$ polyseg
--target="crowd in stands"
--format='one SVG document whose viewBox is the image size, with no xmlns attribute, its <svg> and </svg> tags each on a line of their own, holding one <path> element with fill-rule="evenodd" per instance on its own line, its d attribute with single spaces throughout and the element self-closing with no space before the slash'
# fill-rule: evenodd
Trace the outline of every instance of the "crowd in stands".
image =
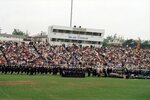
<svg viewBox="0 0 150 100">
<path fill-rule="evenodd" d="M 3 62 L 3 64 L 6 63 L 4 64 L 17 65 L 27 65 L 25 64 L 31 65 L 29 64 L 36 65 L 41 64 L 41 60 L 42 60 L 38 54 L 35 50 L 34 46 L 32 45 L 27 44 L 23 42 L 19 43 L 20 42 L 6 41 L 8 42 L 2 41 L 4 42 L 0 42 L 0 50 L 1 48 L 0 52 L 4 53 L 3 54 L 3 58 L 5 58 L 5 62 Z"/>
<path fill-rule="evenodd" d="M 3 55 L 2 51 L 0 51 L 0 64 L 5 64 L 6 61 Z"/>
<path fill-rule="evenodd" d="M 139 49 L 127 47 L 113 47 L 97 48 L 90 46 L 92 47 L 86 47 L 78 46 L 74 44 L 70 46 L 62 45 L 52 45 L 45 43 L 36 43 L 38 44 L 21 42 L 5 41 L 0 41 L 0 64 L 22 65 L 27 65 L 40 66 L 61 65 L 64 67 L 107 67 L 117 67 L 136 68 L 150 68 L 150 50 L 148 49 Z"/>
<path fill-rule="evenodd" d="M 53 74 L 57 74 L 58 72 L 64 76 L 78 76 L 75 72 L 80 73 L 80 74 L 83 78 L 85 76 L 84 72 L 87 72 L 89 77 L 92 73 L 93 76 L 101 76 L 101 73 L 103 73 L 102 76 L 109 76 L 111 72 L 112 73 L 119 73 L 123 74 L 124 73 L 129 74 L 130 72 L 130 76 L 133 73 L 137 75 L 141 75 L 150 76 L 150 50 L 148 49 L 137 48 L 125 47 L 105 47 L 97 48 L 92 46 L 88 46 L 84 47 L 82 45 L 76 46 L 78 45 L 73 44 L 69 46 L 63 45 L 51 45 L 47 43 L 32 43 L 34 42 L 27 43 L 23 42 L 5 41 L 0 41 L 0 72 L 5 73 L 25 73 L 29 74 L 30 73 L 32 75 L 38 73 L 45 74 L 53 72 Z M 65 74 L 62 73 L 67 73 Z"/>
</svg>

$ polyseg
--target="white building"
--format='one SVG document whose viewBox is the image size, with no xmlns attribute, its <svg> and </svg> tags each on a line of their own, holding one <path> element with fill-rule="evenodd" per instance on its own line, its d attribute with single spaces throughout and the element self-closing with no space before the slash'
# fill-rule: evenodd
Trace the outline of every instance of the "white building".
<svg viewBox="0 0 150 100">
<path fill-rule="evenodd" d="M 26 37 L 24 36 L 19 35 L 5 34 L 0 34 L 0 41 L 17 41 L 15 42 L 24 41 L 22 40 Z"/>
<path fill-rule="evenodd" d="M 48 41 L 49 40 L 47 35 L 45 33 L 44 35 L 40 35 L 32 36 L 31 38 L 32 42 L 40 42 L 47 43 Z"/>
<path fill-rule="evenodd" d="M 49 26 L 48 29 L 48 36 L 50 44 L 55 45 L 63 45 L 61 44 L 69 45 L 73 43 L 78 45 L 89 46 L 101 47 L 102 45 L 102 44 L 104 37 L 104 29 L 95 29 L 85 28 L 81 28 L 81 25 L 79 28 L 75 27 L 71 27 L 59 26 Z"/>
</svg>

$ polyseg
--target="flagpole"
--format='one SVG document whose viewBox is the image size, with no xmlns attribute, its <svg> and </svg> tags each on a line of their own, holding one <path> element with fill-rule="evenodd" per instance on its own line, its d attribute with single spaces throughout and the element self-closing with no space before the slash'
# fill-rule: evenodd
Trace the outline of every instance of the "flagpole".
<svg viewBox="0 0 150 100">
<path fill-rule="evenodd" d="M 73 8 L 73 0 L 71 0 L 71 7 L 70 20 L 70 27 L 72 27 L 72 20 Z"/>
</svg>

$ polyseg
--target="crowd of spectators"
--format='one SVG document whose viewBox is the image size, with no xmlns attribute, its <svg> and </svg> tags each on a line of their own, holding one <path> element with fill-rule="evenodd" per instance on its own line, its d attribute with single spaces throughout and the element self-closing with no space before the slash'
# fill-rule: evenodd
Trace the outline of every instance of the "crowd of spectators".
<svg viewBox="0 0 150 100">
<path fill-rule="evenodd" d="M 19 42 L 7 41 L 8 42 L 2 41 L 4 42 L 0 42 L 0 52 L 4 53 L 3 54 L 3 58 L 5 58 L 5 64 L 16 65 L 28 65 L 26 64 L 31 65 L 31 64 L 34 65 L 38 65 L 42 64 L 42 60 L 36 51 L 33 45 L 29 45 L 29 44 L 23 42 Z"/>
<path fill-rule="evenodd" d="M 135 68 L 150 68 L 150 51 L 149 49 L 145 49 L 139 48 L 141 49 L 126 47 L 107 47 L 97 48 L 90 46 L 89 48 L 88 46 L 84 47 L 80 45 L 78 46 L 74 44 L 70 45 L 71 46 L 61 45 L 52 45 L 45 43 L 36 43 L 38 44 L 21 42 L 5 41 L 0 41 L 0 64 L 19 65 L 30 65 L 38 67 L 39 66 L 52 66 L 50 65 L 56 66 L 60 65 L 64 67 L 116 67 Z"/>
<path fill-rule="evenodd" d="M 0 64 L 5 64 L 6 62 L 6 61 L 3 55 L 2 51 L 0 51 Z"/>
</svg>

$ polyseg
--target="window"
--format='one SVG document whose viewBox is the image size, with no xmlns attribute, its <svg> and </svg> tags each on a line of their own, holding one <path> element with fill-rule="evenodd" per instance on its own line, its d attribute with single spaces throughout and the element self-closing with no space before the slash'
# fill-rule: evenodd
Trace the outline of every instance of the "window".
<svg viewBox="0 0 150 100">
<path fill-rule="evenodd" d="M 98 36 L 99 33 L 94 32 L 93 35 L 94 36 Z"/>
<path fill-rule="evenodd" d="M 85 41 L 85 43 L 90 44 L 91 44 L 91 41 Z"/>
<path fill-rule="evenodd" d="M 65 39 L 64 42 L 70 42 L 70 40 L 69 39 Z"/>
<path fill-rule="evenodd" d="M 51 41 L 56 41 L 56 38 L 52 38 Z"/>
<path fill-rule="evenodd" d="M 57 29 L 53 29 L 53 32 L 58 32 L 58 30 Z"/>
<path fill-rule="evenodd" d="M 65 33 L 65 31 L 63 30 L 58 30 L 59 33 Z"/>
<path fill-rule="evenodd" d="M 92 41 L 91 44 L 97 44 L 99 42 L 95 41 Z"/>
<path fill-rule="evenodd" d="M 70 30 L 66 30 L 66 33 L 71 33 L 71 31 Z"/>
<path fill-rule="evenodd" d="M 98 42 L 99 46 L 101 43 L 102 42 Z"/>
<path fill-rule="evenodd" d="M 72 43 L 78 43 L 78 41 L 76 40 L 71 40 Z"/>
<path fill-rule="evenodd" d="M 99 36 L 103 35 L 101 34 L 103 33 L 99 33 Z"/>
<path fill-rule="evenodd" d="M 73 31 L 73 34 L 79 34 L 79 31 Z"/>
<path fill-rule="evenodd" d="M 86 35 L 92 35 L 92 32 L 86 32 Z"/>
<path fill-rule="evenodd" d="M 78 33 L 81 35 L 85 35 L 85 32 L 80 31 L 82 32 Z"/>
<path fill-rule="evenodd" d="M 65 40 L 63 39 L 57 39 L 58 42 L 63 42 Z"/>
<path fill-rule="evenodd" d="M 78 43 L 82 43 L 82 40 L 79 40 Z"/>
</svg>

